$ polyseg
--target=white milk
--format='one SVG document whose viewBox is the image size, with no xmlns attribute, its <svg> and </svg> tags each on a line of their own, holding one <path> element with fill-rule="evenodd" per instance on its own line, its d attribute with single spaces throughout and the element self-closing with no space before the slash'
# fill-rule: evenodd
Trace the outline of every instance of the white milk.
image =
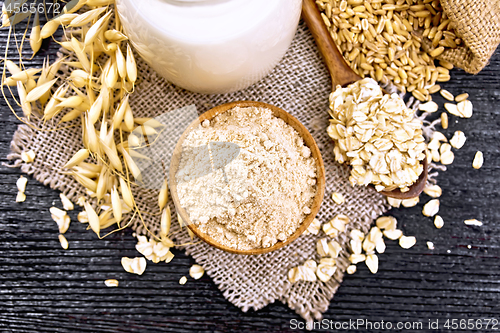
<svg viewBox="0 0 500 333">
<path fill-rule="evenodd" d="M 294 37 L 300 16 L 302 0 L 117 0 L 117 9 L 124 28 L 132 44 L 141 56 L 161 75 L 178 86 L 195 92 L 206 93 L 225 93 L 243 89 L 258 81 L 270 72 L 284 55 Z"/>
</svg>

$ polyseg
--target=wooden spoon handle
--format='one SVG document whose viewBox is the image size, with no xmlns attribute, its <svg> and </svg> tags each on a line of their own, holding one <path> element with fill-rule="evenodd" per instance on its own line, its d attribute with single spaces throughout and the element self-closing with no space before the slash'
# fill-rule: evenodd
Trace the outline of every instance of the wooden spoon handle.
<svg viewBox="0 0 500 333">
<path fill-rule="evenodd" d="M 336 85 L 345 86 L 361 79 L 362 78 L 353 72 L 340 53 L 337 46 L 330 35 L 316 5 L 314 0 L 303 0 L 302 11 L 303 18 L 312 34 L 321 53 L 332 79 L 332 90 L 335 90 Z"/>
</svg>

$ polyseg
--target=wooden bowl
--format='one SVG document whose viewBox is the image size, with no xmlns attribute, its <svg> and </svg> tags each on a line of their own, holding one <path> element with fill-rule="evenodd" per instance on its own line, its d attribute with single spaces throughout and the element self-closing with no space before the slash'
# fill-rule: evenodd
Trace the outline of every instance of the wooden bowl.
<svg viewBox="0 0 500 333">
<path fill-rule="evenodd" d="M 254 255 L 271 252 L 283 247 L 295 240 L 306 230 L 318 212 L 323 199 L 325 188 L 325 172 L 322 158 L 319 150 L 313 138 L 306 128 L 294 117 L 283 110 L 275 106 L 261 102 L 251 101 L 238 101 L 217 106 L 202 114 L 199 119 L 192 122 L 184 132 L 180 138 L 174 150 L 170 166 L 170 192 L 178 213 L 192 231 L 196 235 L 205 242 L 215 247 L 228 252 L 237 254 Z M 178 197 L 175 178 L 179 166 L 182 149 L 182 144 L 187 134 L 198 126 L 203 121 L 207 119 L 209 120 L 235 107 L 255 107 L 266 108 L 272 110 L 273 115 L 283 120 L 297 131 L 311 151 L 311 156 L 315 159 L 317 168 L 317 192 L 314 198 L 310 213 L 304 220 L 297 230 L 284 242 L 279 241 L 274 245 L 270 247 L 247 250 L 239 250 L 222 245 L 206 234 L 201 232 L 195 224 L 190 221 L 189 215 L 184 208 L 181 207 Z"/>
</svg>

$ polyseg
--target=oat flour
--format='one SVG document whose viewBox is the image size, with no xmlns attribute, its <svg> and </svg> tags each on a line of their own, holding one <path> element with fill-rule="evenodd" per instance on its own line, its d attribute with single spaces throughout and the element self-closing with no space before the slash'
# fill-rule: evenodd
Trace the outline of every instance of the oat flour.
<svg viewBox="0 0 500 333">
<path fill-rule="evenodd" d="M 252 107 L 242 108 L 236 107 L 216 117 L 211 121 L 205 120 L 198 128 L 187 135 L 184 141 L 179 170 L 176 176 L 178 194 L 181 206 L 185 208 L 191 219 L 200 229 L 222 245 L 242 250 L 273 246 L 278 241 L 283 241 L 293 234 L 310 212 L 310 207 L 316 192 L 316 165 L 310 150 L 304 143 L 298 132 L 279 118 L 275 117 L 269 109 Z"/>
</svg>

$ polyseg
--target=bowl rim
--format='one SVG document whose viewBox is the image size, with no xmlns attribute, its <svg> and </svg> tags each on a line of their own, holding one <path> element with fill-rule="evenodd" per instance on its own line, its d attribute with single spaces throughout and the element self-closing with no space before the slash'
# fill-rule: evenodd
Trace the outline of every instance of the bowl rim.
<svg viewBox="0 0 500 333">
<path fill-rule="evenodd" d="M 322 157 L 318 147 L 313 137 L 304 125 L 294 117 L 282 109 L 273 105 L 262 102 L 254 101 L 236 101 L 219 105 L 203 113 L 187 127 L 179 139 L 173 152 L 169 170 L 170 186 L 170 192 L 177 211 L 183 221 L 190 221 L 187 211 L 181 206 L 179 201 L 175 179 L 182 151 L 182 144 L 187 134 L 197 127 L 200 123 L 207 119 L 210 120 L 218 115 L 236 107 L 244 108 L 247 107 L 258 107 L 270 109 L 275 116 L 283 120 L 289 125 L 297 131 L 311 151 L 311 156 L 315 159 L 317 170 L 317 192 L 313 199 L 313 203 L 311 207 L 311 213 L 307 215 L 297 230 L 289 237 L 284 241 L 279 241 L 271 247 L 246 250 L 240 250 L 222 245 L 206 234 L 202 232 L 194 223 L 188 223 L 187 226 L 193 233 L 208 244 L 224 251 L 236 254 L 253 255 L 268 253 L 279 249 L 289 244 L 299 237 L 309 226 L 316 216 L 320 208 L 324 196 L 325 188 L 325 171 Z"/>
</svg>

